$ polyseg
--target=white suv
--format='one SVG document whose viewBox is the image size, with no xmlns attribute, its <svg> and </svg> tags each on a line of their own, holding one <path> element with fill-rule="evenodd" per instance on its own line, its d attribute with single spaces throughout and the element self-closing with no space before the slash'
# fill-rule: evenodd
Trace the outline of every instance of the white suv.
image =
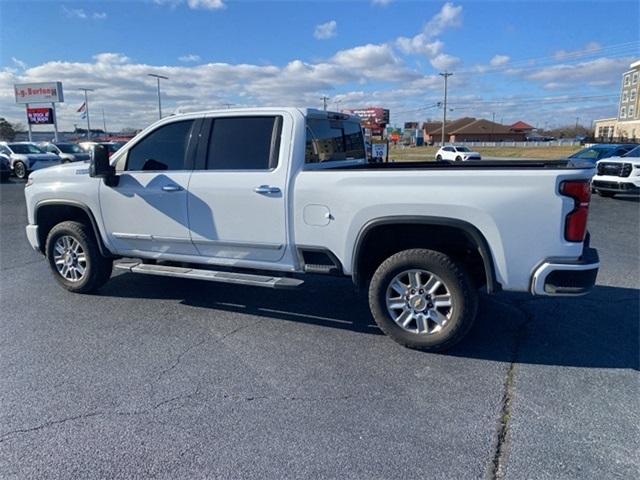
<svg viewBox="0 0 640 480">
<path fill-rule="evenodd" d="M 592 187 L 600 196 L 607 197 L 612 197 L 616 194 L 625 193 L 629 193 L 640 194 L 640 145 L 621 157 L 612 157 L 601 160 L 597 162 L 597 173 L 592 180 Z"/>
<path fill-rule="evenodd" d="M 462 161 L 481 160 L 481 156 L 479 152 L 471 151 L 468 147 L 462 146 L 448 145 L 440 148 L 436 155 L 436 160 L 439 161 L 445 160 L 456 161 Z"/>
</svg>

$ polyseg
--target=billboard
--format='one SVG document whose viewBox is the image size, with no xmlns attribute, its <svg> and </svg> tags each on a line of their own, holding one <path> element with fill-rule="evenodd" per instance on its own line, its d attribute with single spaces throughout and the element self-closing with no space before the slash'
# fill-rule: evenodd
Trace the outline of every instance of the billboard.
<svg viewBox="0 0 640 480">
<path fill-rule="evenodd" d="M 380 125 L 384 124 L 385 125 L 389 123 L 389 110 L 378 107 L 368 107 L 370 108 L 356 109 L 350 110 L 350 113 L 359 117 L 363 120 L 363 123 L 370 123 Z"/>
<path fill-rule="evenodd" d="M 31 108 L 31 107 L 27 109 L 28 124 L 32 125 L 47 124 L 54 124 L 54 113 L 52 108 Z"/>
<path fill-rule="evenodd" d="M 60 82 L 40 82 L 42 83 L 14 84 L 15 99 L 17 104 L 38 103 L 64 102 L 62 83 Z"/>
</svg>

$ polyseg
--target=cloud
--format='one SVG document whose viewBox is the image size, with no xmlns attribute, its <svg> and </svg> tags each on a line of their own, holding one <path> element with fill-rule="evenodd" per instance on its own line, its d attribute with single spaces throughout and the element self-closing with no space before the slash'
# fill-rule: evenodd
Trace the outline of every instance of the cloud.
<svg viewBox="0 0 640 480">
<path fill-rule="evenodd" d="M 186 63 L 193 63 L 198 62 L 202 59 L 199 55 L 193 54 L 187 54 L 185 55 L 181 56 L 177 59 L 181 62 Z"/>
<path fill-rule="evenodd" d="M 19 68 L 23 70 L 24 70 L 28 67 L 27 66 L 25 62 L 20 60 L 15 57 L 11 57 L 11 60 L 15 66 L 16 65 Z"/>
<path fill-rule="evenodd" d="M 334 19 L 329 21 L 321 24 L 316 25 L 315 29 L 313 34 L 316 39 L 328 39 L 337 36 L 337 23 Z"/>
<path fill-rule="evenodd" d="M 445 3 L 441 8 L 424 26 L 421 32 L 411 37 L 398 37 L 394 43 L 395 47 L 402 53 L 406 55 L 422 55 L 427 57 L 434 68 L 441 70 L 446 70 L 458 65 L 461 63 L 460 59 L 451 55 L 442 52 L 444 47 L 444 43 L 436 37 L 447 29 L 460 26 L 462 23 L 462 6 L 456 6 L 451 3 Z"/>
<path fill-rule="evenodd" d="M 597 42 L 593 41 L 584 45 L 584 47 L 579 49 L 573 50 L 559 50 L 555 52 L 553 56 L 556 60 L 560 60 L 565 59 L 571 57 L 582 56 L 591 53 L 595 53 L 602 49 L 602 45 Z"/>
<path fill-rule="evenodd" d="M 443 71 L 451 70 L 454 67 L 460 64 L 461 60 L 457 57 L 445 53 L 441 53 L 437 55 L 437 56 L 430 60 L 432 66 L 438 70 Z"/>
<path fill-rule="evenodd" d="M 63 5 L 62 10 L 66 17 L 73 19 L 87 20 L 88 19 L 102 20 L 107 18 L 107 14 L 104 12 L 97 12 L 89 13 L 84 10 L 80 8 L 76 9 L 72 8 L 68 8 Z"/>
<path fill-rule="evenodd" d="M 175 8 L 180 5 L 186 3 L 187 7 L 194 10 L 202 9 L 207 10 L 218 10 L 226 8 L 225 0 L 153 0 L 155 4 L 162 5 L 166 5 Z"/>
<path fill-rule="evenodd" d="M 620 81 L 620 74 L 627 69 L 629 64 L 633 61 L 633 57 L 613 58 L 602 57 L 593 60 L 585 61 L 572 64 L 561 64 L 544 67 L 530 71 L 516 71 L 515 73 L 528 80 L 541 83 L 546 88 L 551 89 L 555 89 L 583 84 L 592 86 L 617 85 Z"/>
<path fill-rule="evenodd" d="M 69 18 L 83 19 L 87 19 L 88 17 L 86 13 L 83 9 L 72 9 L 65 7 L 67 6 L 62 6 L 62 9 L 65 15 Z"/>
<path fill-rule="evenodd" d="M 462 6 L 456 6 L 452 3 L 449 2 L 444 4 L 440 11 L 426 24 L 423 31 L 428 37 L 434 37 L 438 35 L 448 28 L 461 26 L 462 22 Z"/>
<path fill-rule="evenodd" d="M 371 0 L 371 3 L 374 5 L 382 6 L 386 6 L 390 4 L 393 0 Z"/>
<path fill-rule="evenodd" d="M 510 58 L 510 56 L 497 54 L 489 62 L 492 67 L 495 67 L 502 66 L 509 62 Z"/>
</svg>

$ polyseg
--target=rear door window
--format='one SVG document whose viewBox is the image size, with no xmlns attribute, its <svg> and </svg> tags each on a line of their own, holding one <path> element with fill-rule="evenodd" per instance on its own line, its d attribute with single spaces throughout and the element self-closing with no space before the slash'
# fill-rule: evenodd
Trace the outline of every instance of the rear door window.
<svg viewBox="0 0 640 480">
<path fill-rule="evenodd" d="M 282 117 L 278 116 L 248 116 L 246 117 L 238 117 L 218 118 L 214 119 L 211 133 L 209 138 L 206 165 L 206 170 L 269 170 L 277 167 L 280 144 Z"/>
</svg>

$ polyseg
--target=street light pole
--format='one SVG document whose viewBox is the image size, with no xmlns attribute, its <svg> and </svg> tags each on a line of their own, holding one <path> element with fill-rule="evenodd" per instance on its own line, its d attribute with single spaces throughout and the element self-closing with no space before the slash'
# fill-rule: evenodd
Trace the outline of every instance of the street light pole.
<svg viewBox="0 0 640 480">
<path fill-rule="evenodd" d="M 441 139 L 441 146 L 444 146 L 445 140 L 445 131 L 446 119 L 447 105 L 448 83 L 448 77 L 454 74 L 445 71 L 444 73 L 439 73 L 439 75 L 444 77 L 444 91 L 443 114 L 442 132 Z"/>
<path fill-rule="evenodd" d="M 321 97 L 321 98 L 323 101 L 323 110 L 326 111 L 327 109 L 327 102 L 329 99 L 329 97 L 325 96 Z"/>
<path fill-rule="evenodd" d="M 89 110 L 88 93 L 90 91 L 94 91 L 93 89 L 85 88 L 79 88 L 79 90 L 84 91 L 85 101 L 85 109 L 87 124 L 87 139 L 90 139 L 91 135 L 90 120 L 90 114 Z"/>
<path fill-rule="evenodd" d="M 160 79 L 168 80 L 168 77 L 160 75 L 154 74 L 149 74 L 147 75 L 156 78 L 157 82 L 157 87 L 158 105 L 159 119 L 162 119 L 161 98 L 160 87 Z"/>
</svg>

